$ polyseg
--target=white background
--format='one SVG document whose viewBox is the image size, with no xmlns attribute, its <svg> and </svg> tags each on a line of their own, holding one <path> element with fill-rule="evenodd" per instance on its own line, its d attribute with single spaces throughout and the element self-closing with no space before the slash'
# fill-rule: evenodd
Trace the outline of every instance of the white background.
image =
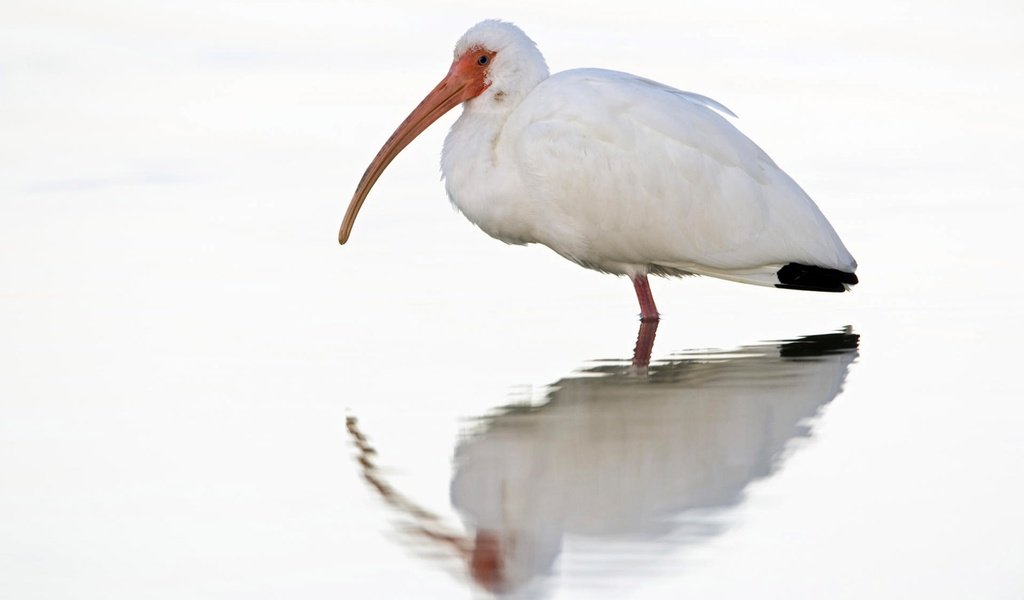
<svg viewBox="0 0 1024 600">
<path fill-rule="evenodd" d="M 422 135 L 389 168 L 368 199 L 348 246 L 338 247 L 335 233 L 349 196 L 380 143 L 447 70 L 456 38 L 479 19 L 498 17 L 516 22 L 539 44 L 553 72 L 583 65 L 624 70 L 715 98 L 741 116 L 736 122 L 814 197 L 860 263 L 861 285 L 850 295 L 801 294 L 702 279 L 652 281 L 663 314 L 654 358 L 697 348 L 725 348 L 852 327 L 863 338 L 843 391 L 814 424 L 814 435 L 776 474 L 751 484 L 742 503 L 719 516 L 731 525 L 705 542 L 667 547 L 658 569 L 632 569 L 627 556 L 597 584 L 581 574 L 548 582 L 544 593 L 557 597 L 1018 598 L 1024 595 L 1023 387 L 1018 366 L 1022 315 L 1019 289 L 1024 85 L 1024 6 L 1016 2 L 687 2 L 433 3 L 5 0 L 0 6 L 0 596 L 7 598 L 454 598 L 480 595 L 457 570 L 418 556 L 396 539 L 392 513 L 362 480 L 343 421 L 357 415 L 393 485 L 458 528 L 448 496 L 452 453 L 467 422 L 524 395 L 542 401 L 546 386 L 600 359 L 629 357 L 636 332 L 636 301 L 628 281 L 581 270 L 541 247 L 504 247 L 452 212 L 437 177 L 441 140 L 457 109 Z M 576 557 L 570 538 L 560 559 L 568 571 Z"/>
</svg>

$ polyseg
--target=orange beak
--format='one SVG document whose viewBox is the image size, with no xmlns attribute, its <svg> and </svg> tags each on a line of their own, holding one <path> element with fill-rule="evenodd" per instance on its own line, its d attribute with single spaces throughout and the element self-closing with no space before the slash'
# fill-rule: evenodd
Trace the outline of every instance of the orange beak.
<svg viewBox="0 0 1024 600">
<path fill-rule="evenodd" d="M 453 63 L 447 75 L 421 102 L 399 126 L 379 151 L 364 173 L 348 207 L 339 232 L 339 243 L 344 244 L 348 240 L 357 215 L 370 190 L 390 162 L 414 139 L 441 116 L 456 106 L 481 94 L 490 85 L 486 80 L 487 68 L 495 53 L 484 50 L 470 49 Z M 481 55 L 487 55 L 487 60 L 482 65 L 478 61 Z"/>
</svg>

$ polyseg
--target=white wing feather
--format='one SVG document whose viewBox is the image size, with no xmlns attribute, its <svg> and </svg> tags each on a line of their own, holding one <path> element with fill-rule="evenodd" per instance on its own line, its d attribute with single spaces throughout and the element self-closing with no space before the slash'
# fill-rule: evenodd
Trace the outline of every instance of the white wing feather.
<svg viewBox="0 0 1024 600">
<path fill-rule="evenodd" d="M 717 112 L 733 113 L 711 99 L 623 73 L 596 69 L 578 69 L 555 74 L 537 86 L 511 114 L 496 144 L 497 155 L 515 162 L 526 194 L 545 218 L 536 220 L 532 238 L 585 265 L 607 271 L 630 274 L 643 269 L 699 273 L 771 285 L 766 275 L 789 261 L 852 272 L 857 265 L 813 200 L 759 148 Z"/>
</svg>

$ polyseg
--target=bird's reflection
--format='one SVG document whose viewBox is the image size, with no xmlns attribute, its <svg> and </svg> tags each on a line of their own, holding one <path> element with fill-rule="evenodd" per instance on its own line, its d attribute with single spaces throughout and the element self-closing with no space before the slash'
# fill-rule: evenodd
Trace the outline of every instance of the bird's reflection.
<svg viewBox="0 0 1024 600">
<path fill-rule="evenodd" d="M 665 361 L 648 362 L 654 328 L 641 329 L 633 359 L 590 367 L 551 385 L 543 403 L 505 407 L 474 422 L 456 448 L 450 500 L 470 533 L 455 533 L 388 487 L 376 473 L 371 453 L 363 452 L 364 474 L 394 507 L 410 515 L 418 511 L 419 534 L 452 548 L 464 560 L 473 579 L 489 591 L 504 593 L 538 586 L 553 569 L 567 536 L 596 536 L 640 543 L 703 539 L 716 532 L 707 519 L 708 511 L 738 504 L 748 483 L 775 472 L 793 440 L 809 436 L 813 417 L 840 392 L 849 366 L 857 354 L 858 336 L 849 330 L 774 343 L 753 345 L 730 351 L 686 352 Z M 351 421 L 350 428 L 358 442 L 362 435 Z"/>
</svg>

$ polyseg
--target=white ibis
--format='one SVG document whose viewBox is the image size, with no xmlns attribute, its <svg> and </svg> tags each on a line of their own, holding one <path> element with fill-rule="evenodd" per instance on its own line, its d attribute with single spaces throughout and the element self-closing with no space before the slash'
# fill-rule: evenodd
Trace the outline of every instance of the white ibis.
<svg viewBox="0 0 1024 600">
<path fill-rule="evenodd" d="M 449 73 L 407 117 L 376 155 L 361 179 L 341 225 L 339 243 L 346 243 L 358 212 L 372 186 L 395 156 L 434 121 L 460 103 L 465 107 L 445 140 L 441 168 L 450 200 L 472 222 L 493 237 L 509 244 L 540 243 L 583 267 L 632 278 L 645 322 L 659 319 L 646 275 L 705 275 L 745 283 L 799 290 L 842 292 L 857 283 L 856 262 L 812 199 L 758 147 L 722 116 L 731 112 L 716 101 L 626 73 L 599 69 L 574 69 L 551 75 L 540 52 L 523 31 L 509 23 L 489 19 L 470 28 L 457 43 Z"/>
</svg>

